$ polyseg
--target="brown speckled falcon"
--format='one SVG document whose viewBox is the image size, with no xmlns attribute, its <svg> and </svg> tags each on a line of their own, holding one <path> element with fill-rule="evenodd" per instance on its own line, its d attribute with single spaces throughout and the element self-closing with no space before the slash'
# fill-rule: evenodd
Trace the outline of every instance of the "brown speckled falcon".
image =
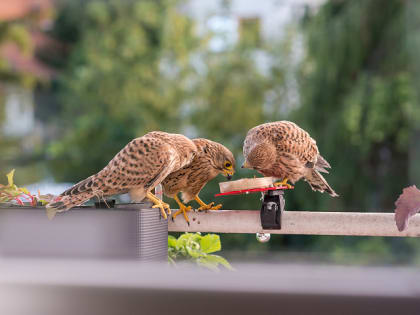
<svg viewBox="0 0 420 315">
<path fill-rule="evenodd" d="M 154 203 L 154 208 L 160 207 L 163 218 L 167 218 L 165 208 L 170 215 L 169 205 L 152 195 L 151 190 L 160 183 L 171 173 L 190 163 L 194 157 L 197 149 L 194 143 L 183 135 L 154 131 L 131 141 L 110 161 L 106 167 L 99 172 L 78 183 L 58 196 L 54 202 L 47 205 L 47 214 L 50 219 L 58 212 L 64 211 L 81 204 L 95 196 L 99 198 L 116 194 L 129 193 L 132 200 L 139 203 L 146 197 Z"/>
<path fill-rule="evenodd" d="M 294 183 L 302 178 L 311 186 L 312 190 L 323 192 L 325 191 L 333 197 L 338 196 L 319 172 L 329 173 L 326 169 L 330 167 L 329 163 L 320 155 L 315 140 L 311 138 L 309 134 L 292 122 L 286 121 L 277 121 L 279 122 L 266 123 L 255 127 L 248 131 L 246 138 L 244 142 L 243 151 L 245 161 L 242 167 L 254 169 L 266 176 L 274 177 L 282 180 L 278 185 L 286 185 L 290 186 L 287 181 Z"/>
<path fill-rule="evenodd" d="M 185 219 L 189 224 L 189 220 L 186 213 L 191 210 L 191 206 L 185 206 L 179 199 L 177 194 L 182 191 L 182 200 L 186 203 L 194 199 L 201 206 L 196 210 L 216 210 L 220 209 L 222 205 L 213 206 L 214 202 L 206 204 L 197 196 L 206 183 L 215 177 L 219 174 L 224 174 L 229 180 L 234 173 L 235 169 L 235 159 L 232 153 L 224 146 L 216 142 L 206 139 L 200 138 L 192 140 L 197 148 L 196 156 L 190 164 L 169 175 L 162 183 L 164 195 L 175 199 L 180 208 L 171 218 L 175 218 L 179 213 L 183 213 Z"/>
</svg>

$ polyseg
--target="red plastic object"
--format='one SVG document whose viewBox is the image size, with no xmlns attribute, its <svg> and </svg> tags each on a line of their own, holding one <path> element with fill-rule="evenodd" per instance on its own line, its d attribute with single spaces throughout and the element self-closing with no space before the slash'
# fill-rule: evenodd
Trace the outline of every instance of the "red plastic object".
<svg viewBox="0 0 420 315">
<path fill-rule="evenodd" d="M 248 189 L 244 190 L 232 191 L 224 193 L 215 194 L 215 197 L 231 195 L 247 194 L 252 193 L 268 191 L 273 190 L 283 190 L 292 189 L 294 188 L 289 188 L 286 186 L 279 186 L 277 187 L 272 187 L 260 188 Z"/>
</svg>

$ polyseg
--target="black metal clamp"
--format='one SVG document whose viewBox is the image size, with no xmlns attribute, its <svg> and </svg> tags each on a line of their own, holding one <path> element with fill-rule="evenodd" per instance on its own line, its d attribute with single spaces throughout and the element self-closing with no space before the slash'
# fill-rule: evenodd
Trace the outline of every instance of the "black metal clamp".
<svg viewBox="0 0 420 315">
<path fill-rule="evenodd" d="M 270 190 L 265 192 L 263 197 L 263 201 L 260 214 L 262 228 L 266 230 L 269 229 L 281 229 L 281 215 L 284 210 L 285 202 L 283 195 L 283 191 L 279 190 Z"/>
</svg>

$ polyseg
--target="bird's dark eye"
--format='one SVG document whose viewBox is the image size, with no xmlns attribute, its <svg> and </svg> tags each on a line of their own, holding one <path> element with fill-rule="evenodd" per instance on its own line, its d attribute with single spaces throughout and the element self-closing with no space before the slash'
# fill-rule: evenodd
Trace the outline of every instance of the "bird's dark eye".
<svg viewBox="0 0 420 315">
<path fill-rule="evenodd" d="M 227 168 L 231 167 L 231 163 L 229 162 L 225 162 L 225 167 Z"/>
</svg>

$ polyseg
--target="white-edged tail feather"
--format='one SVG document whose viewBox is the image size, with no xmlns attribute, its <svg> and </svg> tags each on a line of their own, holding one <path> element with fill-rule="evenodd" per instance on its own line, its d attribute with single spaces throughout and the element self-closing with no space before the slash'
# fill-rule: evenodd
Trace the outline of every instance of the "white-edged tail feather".
<svg viewBox="0 0 420 315">
<path fill-rule="evenodd" d="M 313 169 L 311 173 L 306 177 L 304 178 L 308 183 L 311 186 L 312 190 L 322 192 L 320 193 L 327 192 L 330 196 L 334 197 L 338 197 L 339 195 L 332 189 L 324 178 L 317 170 Z"/>
</svg>

